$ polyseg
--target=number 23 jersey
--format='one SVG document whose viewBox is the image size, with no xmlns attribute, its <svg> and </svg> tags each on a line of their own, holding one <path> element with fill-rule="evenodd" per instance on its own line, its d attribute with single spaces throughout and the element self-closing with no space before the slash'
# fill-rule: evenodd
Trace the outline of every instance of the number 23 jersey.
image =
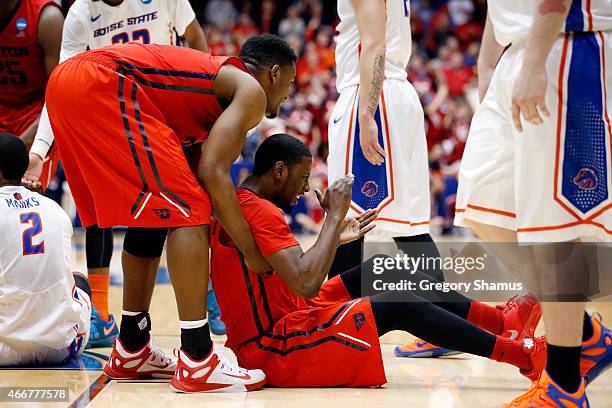
<svg viewBox="0 0 612 408">
<path fill-rule="evenodd" d="M 60 62 L 89 49 L 96 49 L 113 44 L 132 42 L 149 43 L 163 45 L 181 45 L 180 37 L 184 35 L 187 27 L 194 21 L 195 15 L 188 0 L 124 0 L 119 6 L 111 6 L 102 1 L 82 0 L 77 0 L 70 9 L 65 22 L 62 43 Z"/>
</svg>

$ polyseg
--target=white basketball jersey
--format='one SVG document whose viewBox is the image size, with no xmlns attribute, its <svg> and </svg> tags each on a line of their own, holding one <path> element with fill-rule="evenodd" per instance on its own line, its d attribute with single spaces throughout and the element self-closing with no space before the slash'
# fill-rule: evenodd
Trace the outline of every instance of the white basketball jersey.
<svg viewBox="0 0 612 408">
<path fill-rule="evenodd" d="M 75 325 L 79 322 L 82 305 L 73 297 L 74 281 L 71 269 L 71 245 L 72 227 L 68 217 L 59 205 L 46 197 L 17 186 L 0 187 L 0 343 L 12 345 L 34 344 L 55 349 L 59 349 L 69 346 L 76 336 Z"/>
<path fill-rule="evenodd" d="M 180 36 L 183 36 L 188 25 L 194 21 L 195 15 L 188 0 L 124 0 L 119 6 L 111 6 L 100 0 L 76 0 L 69 11 L 64 26 L 60 62 L 88 49 L 95 49 L 117 43 L 136 42 L 164 45 L 180 45 Z"/>
<path fill-rule="evenodd" d="M 494 29 L 495 37 L 498 43 L 503 46 L 524 41 L 528 36 L 536 10 L 536 3 L 532 0 L 496 0 L 488 2 L 488 10 Z M 607 31 L 612 30 L 612 0 L 572 0 L 569 11 L 563 31 L 579 32 L 592 31 Z"/>
<path fill-rule="evenodd" d="M 412 45 L 410 22 L 410 0 L 386 0 L 386 40 L 387 44 L 386 53 L 385 75 L 387 79 L 406 79 L 406 67 L 410 58 Z M 336 39 L 337 88 L 339 92 L 348 87 L 359 84 L 359 58 L 361 49 L 359 32 L 357 26 L 356 15 L 351 0 L 338 0 L 338 14 L 340 18 L 340 22 L 337 28 L 338 32 Z"/>
</svg>

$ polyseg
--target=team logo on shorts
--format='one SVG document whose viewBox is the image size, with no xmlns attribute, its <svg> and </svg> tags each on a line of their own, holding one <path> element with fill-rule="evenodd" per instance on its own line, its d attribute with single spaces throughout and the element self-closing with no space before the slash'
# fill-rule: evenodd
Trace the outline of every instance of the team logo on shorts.
<svg viewBox="0 0 612 408">
<path fill-rule="evenodd" d="M 361 327 L 365 324 L 366 320 L 366 317 L 364 313 L 362 312 L 358 312 L 353 315 L 353 319 L 356 327 L 358 331 L 359 331 Z"/>
<path fill-rule="evenodd" d="M 152 208 L 153 212 L 161 219 L 164 220 L 169 218 L 170 216 L 170 212 L 168 209 L 164 208 Z"/>
<path fill-rule="evenodd" d="M 365 182 L 361 189 L 361 191 L 364 195 L 368 197 L 372 197 L 376 195 L 378 192 L 379 188 L 376 182 L 375 182 L 371 180 L 366 182 Z"/>
<path fill-rule="evenodd" d="M 27 20 L 24 18 L 18 18 L 16 22 L 16 26 L 17 30 L 22 31 L 26 29 L 27 25 Z"/>
<path fill-rule="evenodd" d="M 598 178 L 594 170 L 587 168 L 582 168 L 574 178 L 573 183 L 578 186 L 579 189 L 588 191 L 596 189 L 598 186 Z"/>
</svg>

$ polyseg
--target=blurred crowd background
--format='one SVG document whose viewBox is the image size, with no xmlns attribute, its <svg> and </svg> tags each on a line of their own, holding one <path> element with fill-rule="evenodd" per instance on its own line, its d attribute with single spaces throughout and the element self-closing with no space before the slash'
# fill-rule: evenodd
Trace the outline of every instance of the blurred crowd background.
<svg viewBox="0 0 612 408">
<path fill-rule="evenodd" d="M 280 132 L 286 132 L 302 139 L 312 150 L 314 161 L 310 187 L 326 188 L 328 121 L 338 96 L 335 85 L 334 32 L 338 21 L 335 1 L 321 0 L 189 0 L 199 21 L 202 25 L 211 51 L 215 55 L 235 55 L 247 37 L 261 33 L 277 34 L 288 42 L 298 55 L 296 83 L 291 96 L 284 104 L 280 115 L 274 120 L 266 120 L 248 136 L 240 159 L 234 164 L 233 173 L 234 182 L 238 184 L 249 172 L 253 165 L 253 157 L 258 144 L 269 135 Z M 478 104 L 476 63 L 486 18 L 486 0 L 410 0 L 413 49 L 406 75 L 417 91 L 425 113 L 426 132 L 429 155 L 432 202 L 432 234 L 456 234 L 452 226 L 459 164 L 462 156 L 473 112 Z M 296 233 L 316 232 L 325 216 L 313 193 L 301 198 L 289 220 Z"/>
</svg>

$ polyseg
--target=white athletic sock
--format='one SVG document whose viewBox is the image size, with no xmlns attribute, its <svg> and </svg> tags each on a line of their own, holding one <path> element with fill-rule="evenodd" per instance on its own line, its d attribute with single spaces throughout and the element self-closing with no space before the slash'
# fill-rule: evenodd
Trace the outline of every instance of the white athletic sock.
<svg viewBox="0 0 612 408">
<path fill-rule="evenodd" d="M 200 328 L 207 324 L 207 320 L 206 318 L 202 320 L 190 321 L 183 321 L 181 320 L 179 321 L 181 330 L 182 329 L 195 329 Z"/>
<path fill-rule="evenodd" d="M 135 316 L 144 312 L 137 312 L 122 310 L 122 315 L 129 316 Z"/>
</svg>

